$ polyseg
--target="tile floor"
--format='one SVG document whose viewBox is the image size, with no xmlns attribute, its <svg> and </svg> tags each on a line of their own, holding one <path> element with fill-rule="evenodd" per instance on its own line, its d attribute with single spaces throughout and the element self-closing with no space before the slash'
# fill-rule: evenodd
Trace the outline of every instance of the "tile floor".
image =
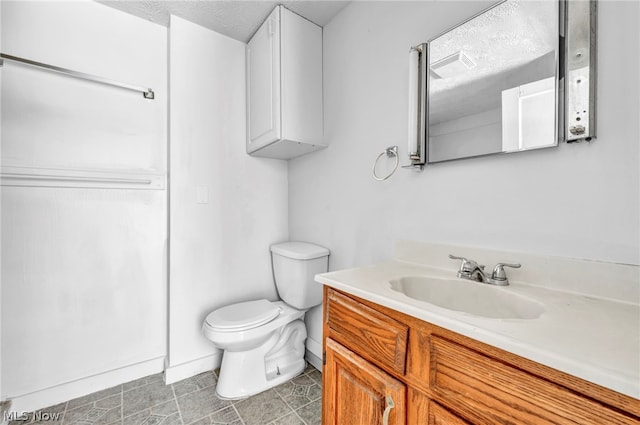
<svg viewBox="0 0 640 425">
<path fill-rule="evenodd" d="M 279 386 L 244 400 L 230 401 L 220 399 L 215 395 L 216 373 L 209 372 L 167 386 L 163 382 L 161 373 L 120 385 L 44 409 L 35 414 L 45 414 L 38 418 L 33 415 L 26 421 L 12 421 L 10 425 L 38 424 L 61 425 L 192 425 L 228 424 L 237 425 L 321 425 L 321 373 L 309 365 L 303 374 Z M 46 419 L 47 414 L 61 414 L 57 420 Z"/>
</svg>

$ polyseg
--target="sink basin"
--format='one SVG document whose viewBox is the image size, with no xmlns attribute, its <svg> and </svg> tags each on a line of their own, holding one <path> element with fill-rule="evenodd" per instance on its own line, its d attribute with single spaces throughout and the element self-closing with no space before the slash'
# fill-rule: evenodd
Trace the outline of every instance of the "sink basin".
<svg viewBox="0 0 640 425">
<path fill-rule="evenodd" d="M 543 306 L 537 302 L 509 292 L 509 287 L 497 287 L 486 284 L 458 279 L 444 279 L 419 276 L 405 277 L 390 281 L 391 289 L 405 295 L 410 298 L 428 303 L 447 309 L 487 318 L 512 319 L 536 319 L 544 312 Z"/>
</svg>

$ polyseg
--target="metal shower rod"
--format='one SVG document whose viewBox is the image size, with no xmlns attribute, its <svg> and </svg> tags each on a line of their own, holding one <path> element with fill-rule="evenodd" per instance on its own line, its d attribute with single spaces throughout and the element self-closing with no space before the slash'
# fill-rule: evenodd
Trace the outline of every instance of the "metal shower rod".
<svg viewBox="0 0 640 425">
<path fill-rule="evenodd" d="M 2 66 L 2 59 L 25 64 L 46 70 L 63 74 L 73 77 L 113 86 L 134 91 L 141 92 L 146 99 L 154 99 L 154 93 L 152 89 L 137 86 L 120 82 L 94 75 L 84 73 L 59 67 L 15 56 L 9 55 L 4 53 L 0 53 L 0 66 Z"/>
</svg>

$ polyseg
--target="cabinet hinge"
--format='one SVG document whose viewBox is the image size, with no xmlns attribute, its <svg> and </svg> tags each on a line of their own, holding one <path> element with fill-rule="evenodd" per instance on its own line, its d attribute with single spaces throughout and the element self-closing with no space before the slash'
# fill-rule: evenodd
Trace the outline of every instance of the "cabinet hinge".
<svg viewBox="0 0 640 425">
<path fill-rule="evenodd" d="M 326 365 L 326 351 L 323 352 L 322 364 L 325 365 Z"/>
</svg>

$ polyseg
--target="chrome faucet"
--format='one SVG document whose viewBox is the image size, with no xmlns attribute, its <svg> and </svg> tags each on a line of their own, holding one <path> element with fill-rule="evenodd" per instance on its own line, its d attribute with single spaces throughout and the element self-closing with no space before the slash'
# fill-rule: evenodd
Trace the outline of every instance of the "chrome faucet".
<svg viewBox="0 0 640 425">
<path fill-rule="evenodd" d="M 507 286 L 509 283 L 505 272 L 504 267 L 520 268 L 522 264 L 499 263 L 495 266 L 490 277 L 484 271 L 485 265 L 479 265 L 476 261 L 467 259 L 468 258 L 455 256 L 450 254 L 449 258 L 462 261 L 457 276 L 461 278 L 489 284 L 501 286 Z"/>
</svg>

